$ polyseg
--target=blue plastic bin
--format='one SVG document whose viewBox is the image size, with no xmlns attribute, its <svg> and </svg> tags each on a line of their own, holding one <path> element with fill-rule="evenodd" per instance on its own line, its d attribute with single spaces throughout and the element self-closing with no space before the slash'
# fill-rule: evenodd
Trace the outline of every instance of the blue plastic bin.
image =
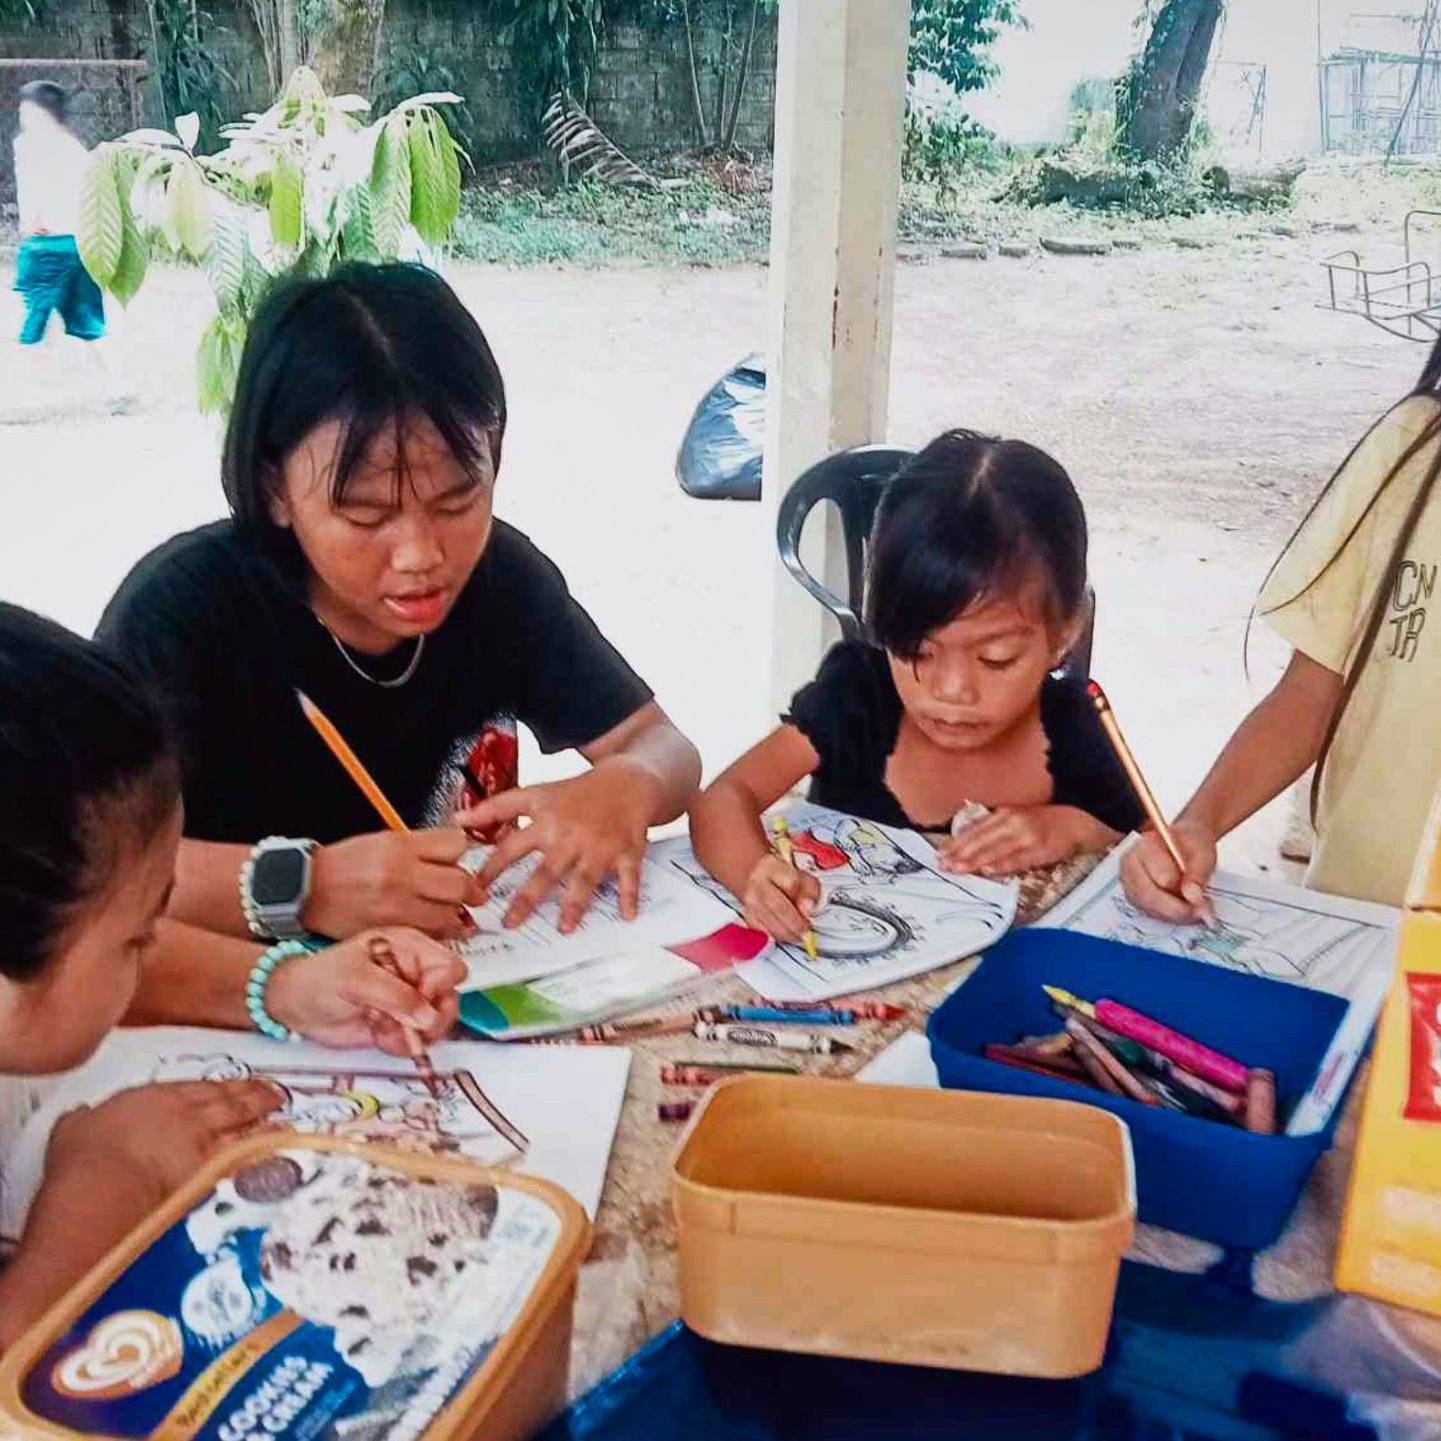
<svg viewBox="0 0 1441 1441">
<path fill-rule="evenodd" d="M 984 1058 L 984 1047 L 1060 1028 L 1042 985 L 1061 987 L 1085 998 L 1118 1000 L 1246 1064 L 1275 1071 L 1281 1123 L 1311 1084 L 1348 1007 L 1345 999 L 1326 993 L 1067 931 L 1038 929 L 1015 932 L 987 952 L 973 975 L 932 1015 L 928 1029 L 932 1055 L 943 1087 L 1085 1100 L 1121 1116 L 1131 1129 L 1140 1220 L 1223 1245 L 1259 1250 L 1279 1237 L 1316 1160 L 1330 1147 L 1341 1108 L 1339 1102 L 1323 1130 L 1306 1136 L 1264 1136 L 1001 1065 Z"/>
</svg>

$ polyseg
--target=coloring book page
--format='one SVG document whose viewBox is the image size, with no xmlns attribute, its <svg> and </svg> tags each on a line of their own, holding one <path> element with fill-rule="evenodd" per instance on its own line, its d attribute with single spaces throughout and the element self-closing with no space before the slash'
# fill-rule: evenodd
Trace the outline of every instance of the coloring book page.
<svg viewBox="0 0 1441 1441">
<path fill-rule="evenodd" d="M 621 1047 L 518 1048 L 480 1042 L 446 1042 L 430 1048 L 441 1091 L 432 1098 L 409 1061 L 374 1051 L 334 1051 L 307 1043 L 285 1043 L 246 1033 L 204 1029 L 159 1027 L 115 1031 L 90 1060 L 58 1081 L 21 1133 L 0 1177 L 0 1236 L 17 1237 L 42 1172 L 45 1147 L 57 1117 L 80 1104 L 96 1104 L 123 1089 L 152 1082 L 263 1077 L 280 1086 L 287 1100 L 273 1122 L 305 1134 L 339 1134 L 411 1149 L 434 1149 L 544 1177 L 564 1187 L 593 1215 L 598 1204 L 627 1081 L 631 1053 Z"/>
<path fill-rule="evenodd" d="M 1037 924 L 1062 928 L 1329 992 L 1347 999 L 1350 1007 L 1309 1096 L 1296 1106 L 1287 1134 L 1307 1134 L 1324 1125 L 1363 1053 L 1385 997 L 1394 967 L 1400 912 L 1394 908 L 1339 897 L 1267 879 L 1217 871 L 1206 889 L 1218 918 L 1215 927 L 1170 924 L 1139 911 L 1125 896 L 1118 876 L 1123 847 L 1110 855 L 1080 886 Z"/>
<path fill-rule="evenodd" d="M 879 987 L 973 955 L 999 939 L 1014 921 L 1019 885 L 945 874 L 935 867 L 935 850 L 918 835 L 805 803 L 786 810 L 797 866 L 818 878 L 823 900 L 813 922 L 818 958 L 811 960 L 803 945 L 777 944 L 762 958 L 736 967 L 736 974 L 766 999 L 780 1001 L 817 1001 Z M 656 847 L 674 869 L 739 912 L 739 904 L 697 861 L 687 842 L 679 838 Z"/>
<path fill-rule="evenodd" d="M 461 990 L 485 989 L 533 980 L 588 962 L 642 949 L 668 946 L 705 936 L 734 919 L 730 909 L 705 892 L 690 885 L 648 854 L 642 866 L 639 914 L 630 922 L 620 916 L 618 892 L 613 879 L 600 887 L 580 924 L 568 936 L 559 930 L 560 902 L 554 895 L 542 903 L 522 926 L 508 931 L 501 922 L 512 900 L 541 863 L 538 855 L 527 856 L 496 880 L 487 906 L 470 909 L 480 930 L 459 949 L 470 970 Z M 466 868 L 478 871 L 488 852 L 481 848 L 467 855 Z"/>
</svg>

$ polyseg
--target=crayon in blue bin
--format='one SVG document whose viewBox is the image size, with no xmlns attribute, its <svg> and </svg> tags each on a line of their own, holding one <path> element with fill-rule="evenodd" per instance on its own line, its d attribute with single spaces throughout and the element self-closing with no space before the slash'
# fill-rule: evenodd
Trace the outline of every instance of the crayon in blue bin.
<svg viewBox="0 0 1441 1441">
<path fill-rule="evenodd" d="M 1059 1027 L 1043 987 L 1050 985 L 1090 999 L 1108 996 L 1247 1065 L 1275 1072 L 1279 1115 L 1284 1119 L 1312 1085 L 1347 1010 L 1347 1001 L 1331 994 L 1062 930 L 1016 931 L 986 953 L 976 971 L 932 1016 L 927 1030 L 940 1081 L 947 1088 L 1046 1096 L 1092 1103 L 1121 1117 L 1130 1129 L 1136 1168 L 1139 1220 L 1227 1246 L 1259 1250 L 1279 1238 L 1316 1161 L 1331 1146 L 1342 1105 L 1339 1101 L 1322 1129 L 1306 1136 L 1261 1135 L 986 1060 L 984 1047 Z"/>
</svg>

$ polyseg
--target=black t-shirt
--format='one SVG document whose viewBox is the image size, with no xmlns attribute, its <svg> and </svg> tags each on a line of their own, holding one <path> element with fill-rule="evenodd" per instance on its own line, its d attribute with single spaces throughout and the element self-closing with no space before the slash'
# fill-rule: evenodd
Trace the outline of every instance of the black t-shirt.
<svg viewBox="0 0 1441 1441">
<path fill-rule="evenodd" d="M 814 802 L 886 824 L 925 830 L 948 829 L 948 817 L 909 817 L 885 781 L 886 767 L 897 740 L 902 707 L 885 652 L 858 639 L 837 644 L 826 656 L 815 679 L 795 694 L 787 720 L 805 734 L 821 759 L 809 789 Z M 1054 784 L 1052 804 L 1080 808 L 1116 831 L 1128 832 L 1140 826 L 1144 813 L 1107 739 L 1081 680 L 1053 675 L 1043 681 L 1039 714 L 1048 745 L 1047 765 Z"/>
<path fill-rule="evenodd" d="M 294 692 L 302 689 L 332 720 L 409 825 L 444 824 L 462 796 L 472 801 L 516 784 L 516 722 L 526 724 L 546 752 L 589 744 L 635 713 L 652 695 L 569 593 L 559 570 L 518 531 L 498 520 L 478 566 L 442 626 L 427 637 L 415 674 L 403 685 L 387 689 L 357 675 L 291 583 L 226 521 L 176 537 L 143 559 L 125 580 L 102 617 L 98 635 L 152 683 L 167 703 L 181 742 L 187 836 L 202 840 L 250 843 L 273 833 L 329 842 L 383 828 L 379 818 L 304 718 Z M 404 642 L 391 657 L 352 656 L 367 673 L 394 679 L 414 656 L 414 643 Z"/>
</svg>

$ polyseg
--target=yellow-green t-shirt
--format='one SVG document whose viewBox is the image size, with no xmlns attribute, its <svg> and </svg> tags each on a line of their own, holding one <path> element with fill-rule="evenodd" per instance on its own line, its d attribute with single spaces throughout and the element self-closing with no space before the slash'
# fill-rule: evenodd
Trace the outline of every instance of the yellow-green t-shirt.
<svg viewBox="0 0 1441 1441">
<path fill-rule="evenodd" d="M 1365 668 L 1346 708 L 1324 766 L 1317 819 L 1317 839 L 1306 883 L 1321 890 L 1398 906 L 1402 902 L 1431 797 L 1441 777 L 1441 592 L 1436 588 L 1441 557 L 1441 488 L 1439 484 L 1421 515 L 1390 589 L 1386 612 Z M 1388 413 L 1361 442 L 1266 584 L 1259 604 L 1270 625 L 1296 649 L 1332 671 L 1345 674 L 1357 649 L 1370 607 L 1385 579 L 1395 542 L 1437 448 L 1426 444 L 1378 496 L 1383 480 L 1438 411 L 1434 400 L 1412 397 Z"/>
</svg>

